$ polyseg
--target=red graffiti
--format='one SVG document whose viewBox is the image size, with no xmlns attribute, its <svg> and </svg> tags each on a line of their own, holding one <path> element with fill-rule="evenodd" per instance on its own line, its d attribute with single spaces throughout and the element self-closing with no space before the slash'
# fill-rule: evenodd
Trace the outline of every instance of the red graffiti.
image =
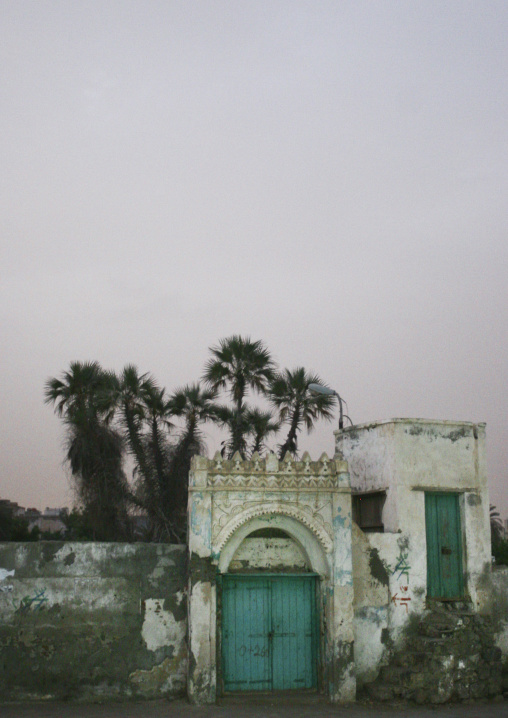
<svg viewBox="0 0 508 718">
<path fill-rule="evenodd" d="M 408 612 L 408 604 L 411 600 L 410 596 L 404 595 L 399 596 L 397 593 L 392 596 L 391 601 L 397 606 L 404 606 L 406 609 L 407 614 Z M 402 594 L 407 594 L 408 590 L 408 586 L 400 586 L 400 591 L 401 589 Z"/>
</svg>

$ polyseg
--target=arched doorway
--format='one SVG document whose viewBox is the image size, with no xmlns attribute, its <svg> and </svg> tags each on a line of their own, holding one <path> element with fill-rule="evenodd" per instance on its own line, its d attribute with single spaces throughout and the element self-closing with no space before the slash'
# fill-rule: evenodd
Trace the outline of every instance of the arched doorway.
<svg viewBox="0 0 508 718">
<path fill-rule="evenodd" d="M 327 572 L 324 552 L 312 532 L 295 519 L 281 514 L 270 514 L 251 519 L 234 534 L 221 553 L 223 571 L 220 576 L 218 598 L 218 683 L 220 692 L 296 690 L 318 690 L 321 682 L 319 657 L 322 652 L 321 641 L 321 581 Z"/>
<path fill-rule="evenodd" d="M 194 703 L 213 702 L 222 687 L 222 621 L 224 584 L 231 594 L 240 586 L 240 615 L 247 616 L 262 614 L 262 632 L 268 641 L 264 657 L 282 654 L 273 648 L 274 632 L 299 634 L 293 638 L 302 642 L 303 667 L 309 667 L 309 677 L 302 676 L 299 667 L 292 679 L 278 678 L 264 666 L 260 680 L 273 689 L 290 681 L 290 688 L 300 686 L 323 687 L 332 702 L 345 702 L 355 698 L 351 521 L 351 494 L 346 463 L 339 458 L 330 459 L 324 454 L 315 462 L 305 453 L 299 462 L 287 456 L 280 462 L 274 454 L 245 460 L 238 454 L 227 460 L 217 453 L 214 458 L 194 457 L 189 478 L 189 492 L 188 681 L 188 697 Z M 247 544 L 242 545 L 246 538 L 264 538 L 254 533 L 266 529 L 283 531 L 300 559 L 260 564 L 253 562 L 252 553 L 242 554 Z M 294 595 L 298 597 L 292 613 L 305 614 L 302 630 L 287 629 L 287 607 Z M 235 651 L 263 652 L 263 645 L 243 642 L 233 645 Z M 276 638 L 281 641 L 289 661 L 296 649 L 281 635 Z M 243 681 L 235 681 L 228 672 L 228 684 L 241 690 Z M 277 612 L 286 611 L 280 622 L 272 621 Z M 248 596 L 257 593 L 256 603 L 249 604 Z M 228 608 L 228 620 L 235 610 Z M 310 643 L 304 640 L 307 632 Z"/>
</svg>

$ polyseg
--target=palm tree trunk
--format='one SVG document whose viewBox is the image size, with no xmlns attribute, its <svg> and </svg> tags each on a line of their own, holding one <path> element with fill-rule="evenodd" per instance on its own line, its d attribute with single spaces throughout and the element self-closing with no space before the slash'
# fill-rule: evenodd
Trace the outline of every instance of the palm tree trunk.
<svg viewBox="0 0 508 718">
<path fill-rule="evenodd" d="M 254 442 L 252 448 L 251 455 L 255 453 L 260 451 L 261 447 L 262 439 L 261 434 L 257 434 L 255 437 Z"/>
<path fill-rule="evenodd" d="M 300 407 L 297 405 L 293 413 L 288 434 L 285 443 L 280 447 L 279 460 L 282 460 L 287 452 L 296 453 L 297 447 L 297 434 L 301 418 L 300 415 Z"/>
<path fill-rule="evenodd" d="M 144 448 L 141 441 L 138 429 L 135 423 L 133 414 L 125 404 L 124 406 L 124 412 L 125 420 L 127 425 L 128 439 L 131 451 L 135 459 L 142 476 L 149 480 L 149 471 Z"/>
<path fill-rule="evenodd" d="M 243 393 L 237 400 L 237 408 L 233 431 L 232 441 L 231 458 L 237 450 L 239 451 L 243 458 L 243 438 L 242 426 L 243 410 Z"/>
<path fill-rule="evenodd" d="M 164 494 L 164 464 L 160 442 L 159 430 L 156 416 L 153 413 L 152 418 L 152 440 L 154 455 L 157 478 L 157 485 L 159 498 Z"/>
</svg>

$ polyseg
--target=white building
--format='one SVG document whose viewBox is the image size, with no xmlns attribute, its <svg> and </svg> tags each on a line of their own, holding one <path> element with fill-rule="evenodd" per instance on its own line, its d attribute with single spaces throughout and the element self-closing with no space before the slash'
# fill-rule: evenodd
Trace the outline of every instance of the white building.
<svg viewBox="0 0 508 718">
<path fill-rule="evenodd" d="M 350 427 L 336 433 L 336 456 L 313 461 L 306 453 L 300 461 L 254 456 L 250 460 L 195 457 L 190 477 L 189 520 L 189 698 L 196 702 L 212 702 L 218 693 L 230 691 L 311 688 L 326 692 L 332 701 L 345 702 L 355 699 L 357 686 L 372 682 L 398 645 L 404 641 L 413 616 L 423 616 L 433 602 L 466 605 L 471 612 L 489 613 L 492 604 L 489 509 L 485 460 L 485 425 L 460 422 L 398 419 Z"/>
</svg>

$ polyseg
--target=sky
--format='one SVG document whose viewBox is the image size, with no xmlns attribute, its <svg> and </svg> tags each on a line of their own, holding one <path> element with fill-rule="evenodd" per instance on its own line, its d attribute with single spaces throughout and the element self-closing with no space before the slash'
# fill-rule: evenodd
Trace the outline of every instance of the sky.
<svg viewBox="0 0 508 718">
<path fill-rule="evenodd" d="M 354 424 L 403 416 L 486 422 L 490 500 L 508 517 L 508 429 L 505 409 L 508 372 L 508 121 L 508 4 L 503 1 L 384 2 L 132 0 L 0 0 L 0 316 L 0 497 L 38 508 L 72 503 L 64 457 L 64 430 L 43 398 L 45 380 L 61 374 L 73 360 L 95 360 L 116 372 L 130 362 L 151 373 L 169 391 L 200 378 L 211 345 L 234 333 L 264 341 L 282 367 L 303 366 L 316 372 L 345 398 Z M 300 450 L 333 453 L 335 421 L 300 439 Z M 219 434 L 207 428 L 210 454 L 220 447 Z"/>
</svg>

